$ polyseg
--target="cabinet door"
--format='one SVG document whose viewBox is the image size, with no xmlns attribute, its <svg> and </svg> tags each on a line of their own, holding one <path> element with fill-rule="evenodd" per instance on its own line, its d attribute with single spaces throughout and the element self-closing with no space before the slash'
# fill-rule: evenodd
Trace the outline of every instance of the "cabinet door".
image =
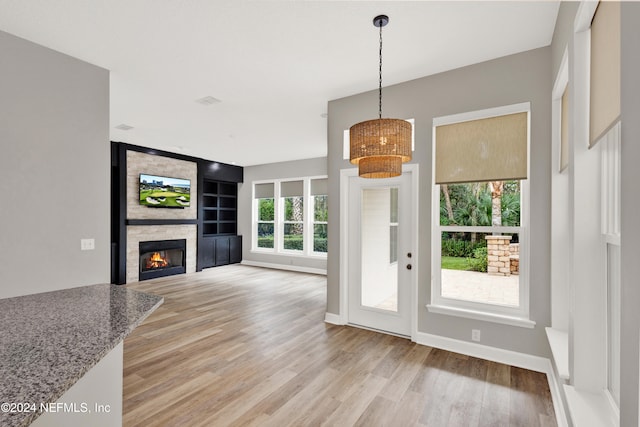
<svg viewBox="0 0 640 427">
<path fill-rule="evenodd" d="M 203 238 L 203 241 L 201 245 L 199 245 L 199 257 L 201 265 L 201 268 L 207 268 L 215 266 L 215 239 L 207 238 Z"/>
<path fill-rule="evenodd" d="M 229 264 L 230 258 L 230 254 L 229 250 L 230 246 L 229 237 L 222 238 L 215 238 L 215 265 L 217 266 Z"/>
<path fill-rule="evenodd" d="M 229 238 L 230 242 L 230 263 L 237 263 L 241 262 L 242 258 L 242 236 L 234 236 Z"/>
</svg>

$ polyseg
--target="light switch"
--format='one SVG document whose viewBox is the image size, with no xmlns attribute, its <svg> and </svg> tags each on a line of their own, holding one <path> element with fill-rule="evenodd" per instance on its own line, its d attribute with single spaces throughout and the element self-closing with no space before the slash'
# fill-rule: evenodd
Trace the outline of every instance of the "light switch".
<svg viewBox="0 0 640 427">
<path fill-rule="evenodd" d="M 95 248 L 95 239 L 91 238 L 92 239 L 81 239 L 81 250 L 94 250 Z"/>
</svg>

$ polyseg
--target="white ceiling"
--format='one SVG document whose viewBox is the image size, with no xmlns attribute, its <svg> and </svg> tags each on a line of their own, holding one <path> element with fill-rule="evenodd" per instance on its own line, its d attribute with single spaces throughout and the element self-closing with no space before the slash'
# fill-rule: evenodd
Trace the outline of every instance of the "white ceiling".
<svg viewBox="0 0 640 427">
<path fill-rule="evenodd" d="M 383 70 L 384 86 L 543 46 L 550 45 L 559 5 L 557 1 L 440 2 L 422 1 L 183 0 L 0 0 L 0 29 L 10 33 L 105 68 L 111 70 L 111 139 L 243 166 L 326 156 L 327 101 L 378 88 L 378 30 L 372 24 L 373 17 L 384 12 L 391 20 L 384 30 Z M 205 106 L 194 101 L 209 95 L 222 102 Z M 126 132 L 114 128 L 122 123 L 135 127 Z M 373 105 L 372 118 L 377 114 L 377 105 Z"/>
</svg>

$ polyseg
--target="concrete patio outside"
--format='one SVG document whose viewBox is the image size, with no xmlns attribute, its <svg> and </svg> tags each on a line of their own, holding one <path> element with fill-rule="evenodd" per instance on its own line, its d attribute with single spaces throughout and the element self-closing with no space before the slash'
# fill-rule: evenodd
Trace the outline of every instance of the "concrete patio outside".
<svg viewBox="0 0 640 427">
<path fill-rule="evenodd" d="M 456 270 L 442 269 L 442 274 L 441 289 L 443 297 L 448 298 L 493 304 L 512 306 L 518 306 L 519 302 L 519 275 L 503 276 L 495 276 L 480 272 Z"/>
<path fill-rule="evenodd" d="M 508 306 L 518 306 L 519 302 L 519 275 L 503 276 L 496 276 L 480 272 L 456 270 L 442 269 L 442 296 L 446 298 Z M 370 306 L 380 309 L 393 311 L 397 311 L 397 292 L 393 294 L 378 304 Z"/>
</svg>

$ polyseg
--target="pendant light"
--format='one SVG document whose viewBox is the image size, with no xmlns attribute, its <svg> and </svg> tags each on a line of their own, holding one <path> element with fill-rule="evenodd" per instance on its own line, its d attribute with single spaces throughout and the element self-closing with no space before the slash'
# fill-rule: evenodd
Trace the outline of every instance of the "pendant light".
<svg viewBox="0 0 640 427">
<path fill-rule="evenodd" d="M 402 163 L 411 160 L 412 125 L 405 120 L 400 119 L 382 118 L 382 27 L 388 24 L 389 18 L 385 14 L 374 17 L 373 23 L 379 30 L 379 118 L 358 123 L 350 127 L 350 163 L 358 165 L 359 176 L 365 178 L 387 178 L 402 175 Z"/>
</svg>

